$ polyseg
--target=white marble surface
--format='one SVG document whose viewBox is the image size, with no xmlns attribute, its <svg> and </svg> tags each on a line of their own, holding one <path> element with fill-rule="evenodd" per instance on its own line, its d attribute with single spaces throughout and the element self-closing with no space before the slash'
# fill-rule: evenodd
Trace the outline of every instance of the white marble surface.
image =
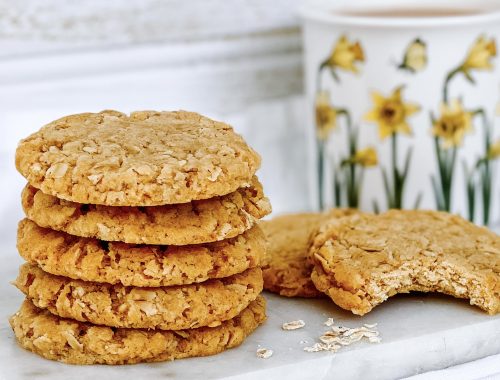
<svg viewBox="0 0 500 380">
<path fill-rule="evenodd" d="M 492 317 L 463 301 L 437 295 L 411 295 L 397 296 L 364 317 L 357 317 L 338 308 L 327 300 L 314 300 L 286 299 L 268 294 L 268 321 L 245 341 L 240 347 L 212 357 L 188 359 L 164 363 L 111 367 L 103 366 L 71 366 L 45 360 L 18 347 L 7 321 L 8 316 L 15 312 L 22 300 L 22 294 L 7 282 L 14 279 L 21 260 L 9 253 L 0 270 L 0 379 L 14 380 L 19 379 L 105 379 L 110 380 L 127 378 L 172 379 L 228 379 L 285 378 L 289 380 L 313 378 L 358 379 L 366 378 L 381 379 L 399 378 L 455 365 L 500 353 L 500 316 Z M 335 355 L 328 353 L 305 353 L 303 347 L 311 344 L 328 328 L 322 324 L 327 317 L 333 317 L 337 323 L 352 327 L 359 326 L 364 323 L 377 323 L 382 339 L 381 344 L 358 343 L 345 348 Z M 281 331 L 282 322 L 303 318 L 307 327 L 294 331 Z M 267 360 L 257 358 L 255 352 L 260 346 L 274 350 L 274 355 Z M 500 372 L 500 365 L 497 359 L 497 366 L 491 364 L 486 372 L 477 372 L 478 378 Z M 304 339 L 308 344 L 300 344 Z"/>
</svg>

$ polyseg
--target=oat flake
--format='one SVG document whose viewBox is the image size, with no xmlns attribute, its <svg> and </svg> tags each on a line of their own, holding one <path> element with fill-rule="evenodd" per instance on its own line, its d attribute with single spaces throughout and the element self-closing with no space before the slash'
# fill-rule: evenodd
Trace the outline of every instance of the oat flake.
<svg viewBox="0 0 500 380">
<path fill-rule="evenodd" d="M 258 348 L 256 352 L 257 357 L 264 359 L 268 359 L 269 358 L 273 355 L 273 351 L 265 348 Z"/>
<path fill-rule="evenodd" d="M 294 321 L 283 323 L 282 328 L 284 330 L 294 330 L 302 328 L 305 326 L 305 322 L 302 320 L 296 320 Z"/>
</svg>

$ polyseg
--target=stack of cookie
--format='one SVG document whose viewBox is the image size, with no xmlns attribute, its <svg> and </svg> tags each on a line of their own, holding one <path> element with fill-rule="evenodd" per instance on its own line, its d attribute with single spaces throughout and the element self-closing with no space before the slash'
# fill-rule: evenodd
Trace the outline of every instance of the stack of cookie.
<svg viewBox="0 0 500 380">
<path fill-rule="evenodd" d="M 270 205 L 255 174 L 261 158 L 227 125 L 190 112 L 134 112 L 130 116 L 114 111 L 69 116 L 52 122 L 21 142 L 16 153 L 16 167 L 29 182 L 23 191 L 22 202 L 27 218 L 20 222 L 18 232 L 18 251 L 27 262 L 22 266 L 15 284 L 26 296 L 26 301 L 10 321 L 19 343 L 25 348 L 50 359 L 79 364 L 118 364 L 157 361 L 214 354 L 240 344 L 265 318 L 265 304 L 261 295 L 263 280 L 259 265 L 265 253 L 265 237 L 255 222 L 270 212 Z"/>
</svg>

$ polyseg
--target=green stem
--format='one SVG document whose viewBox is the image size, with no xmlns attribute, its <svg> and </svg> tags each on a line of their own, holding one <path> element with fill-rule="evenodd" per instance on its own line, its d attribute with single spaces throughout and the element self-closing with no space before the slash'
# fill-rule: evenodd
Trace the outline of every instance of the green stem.
<svg viewBox="0 0 500 380">
<path fill-rule="evenodd" d="M 334 172 L 334 197 L 335 207 L 339 208 L 340 207 L 341 207 L 342 200 L 341 187 L 341 183 L 339 178 L 340 174 L 340 168 L 337 168 Z"/>
<path fill-rule="evenodd" d="M 491 161 L 487 160 L 484 166 L 484 172 L 482 180 L 483 184 L 483 191 L 482 195 L 483 205 L 483 223 L 486 227 L 489 223 L 490 219 L 491 194 L 491 171 L 490 162 Z"/>
<path fill-rule="evenodd" d="M 448 73 L 445 79 L 443 87 L 443 102 L 446 103 L 448 102 L 448 90 L 449 84 L 452 78 L 458 73 L 462 71 L 462 70 L 461 66 L 460 66 Z"/>
<path fill-rule="evenodd" d="M 465 180 L 467 200 L 467 214 L 469 221 L 474 222 L 475 210 L 475 187 L 474 178 L 475 172 L 477 169 L 475 165 L 471 170 L 468 169 L 466 161 L 464 159 L 463 164 L 463 169 Z"/>
<path fill-rule="evenodd" d="M 324 201 L 324 147 L 325 143 L 322 139 L 317 139 L 317 151 L 318 155 L 317 160 L 318 187 L 318 194 L 319 210 L 323 210 L 325 206 Z"/>
<path fill-rule="evenodd" d="M 318 94 L 319 90 L 320 92 L 322 87 L 321 82 L 321 76 L 323 69 L 327 66 L 327 62 L 325 61 L 323 62 L 322 62 L 318 68 L 318 72 L 316 78 L 316 90 Z"/>
<path fill-rule="evenodd" d="M 357 182 L 357 167 L 356 163 L 352 161 L 356 153 L 357 149 L 357 131 L 354 130 L 351 117 L 349 111 L 342 108 L 337 110 L 338 115 L 344 116 L 346 120 L 347 130 L 347 136 L 349 152 L 349 160 L 346 165 L 347 165 L 347 169 L 345 171 L 346 181 L 346 185 L 347 203 L 348 207 L 357 208 L 359 204 L 359 197 L 357 189 L 359 185 Z"/>
<path fill-rule="evenodd" d="M 401 184 L 399 172 L 397 165 L 398 150 L 397 149 L 397 134 L 393 133 L 391 136 L 392 161 L 393 181 L 393 185 L 394 203 L 392 208 L 402 209 L 402 197 Z"/>
<path fill-rule="evenodd" d="M 359 176 L 357 180 L 357 185 L 355 190 L 356 196 L 356 206 L 354 207 L 358 208 L 360 203 L 361 193 L 361 189 L 363 184 L 364 174 L 365 168 L 362 167 L 360 170 Z"/>
<path fill-rule="evenodd" d="M 490 218 L 491 202 L 491 192 L 492 178 L 491 163 L 488 157 L 489 152 L 491 147 L 491 131 L 486 114 L 482 108 L 476 112 L 482 116 L 483 125 L 484 143 L 484 147 L 485 151 L 484 156 L 484 164 L 482 179 L 482 192 L 483 214 L 483 223 L 486 227 L 489 223 Z"/>
<path fill-rule="evenodd" d="M 432 177 L 432 180 L 436 203 L 438 210 L 444 210 L 444 190 L 443 192 L 445 177 L 445 168 L 443 160 L 443 153 L 440 146 L 438 137 L 434 137 L 434 144 L 436 156 L 438 164 L 439 183 L 436 177 Z"/>
<path fill-rule="evenodd" d="M 455 165 L 457 154 L 457 146 L 453 146 L 451 153 L 451 158 L 449 158 L 449 152 L 446 153 L 447 157 L 446 158 L 446 175 L 445 186 L 443 190 L 444 196 L 444 202 L 445 211 L 450 212 L 451 208 L 452 201 L 453 177 Z"/>
<path fill-rule="evenodd" d="M 319 209 L 322 211 L 325 205 L 324 202 L 324 148 L 325 142 L 317 137 L 317 165 L 318 187 L 318 197 Z M 320 92 L 322 87 L 321 82 L 321 75 L 323 70 L 326 65 L 326 61 L 320 64 L 316 78 L 316 93 Z"/>
</svg>

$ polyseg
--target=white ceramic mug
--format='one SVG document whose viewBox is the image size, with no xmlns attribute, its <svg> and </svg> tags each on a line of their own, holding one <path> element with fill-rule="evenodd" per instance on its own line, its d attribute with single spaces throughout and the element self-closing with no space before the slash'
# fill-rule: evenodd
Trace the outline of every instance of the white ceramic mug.
<svg viewBox="0 0 500 380">
<path fill-rule="evenodd" d="M 498 170 L 500 158 L 500 63 L 496 49 L 500 39 L 500 1 L 458 1 L 372 0 L 368 1 L 307 2 L 302 8 L 307 100 L 310 109 L 309 140 L 312 201 L 321 207 L 338 206 L 359 207 L 368 211 L 392 208 L 414 208 L 439 209 L 460 213 L 478 223 L 487 224 L 500 219 L 500 174 Z"/>
</svg>

